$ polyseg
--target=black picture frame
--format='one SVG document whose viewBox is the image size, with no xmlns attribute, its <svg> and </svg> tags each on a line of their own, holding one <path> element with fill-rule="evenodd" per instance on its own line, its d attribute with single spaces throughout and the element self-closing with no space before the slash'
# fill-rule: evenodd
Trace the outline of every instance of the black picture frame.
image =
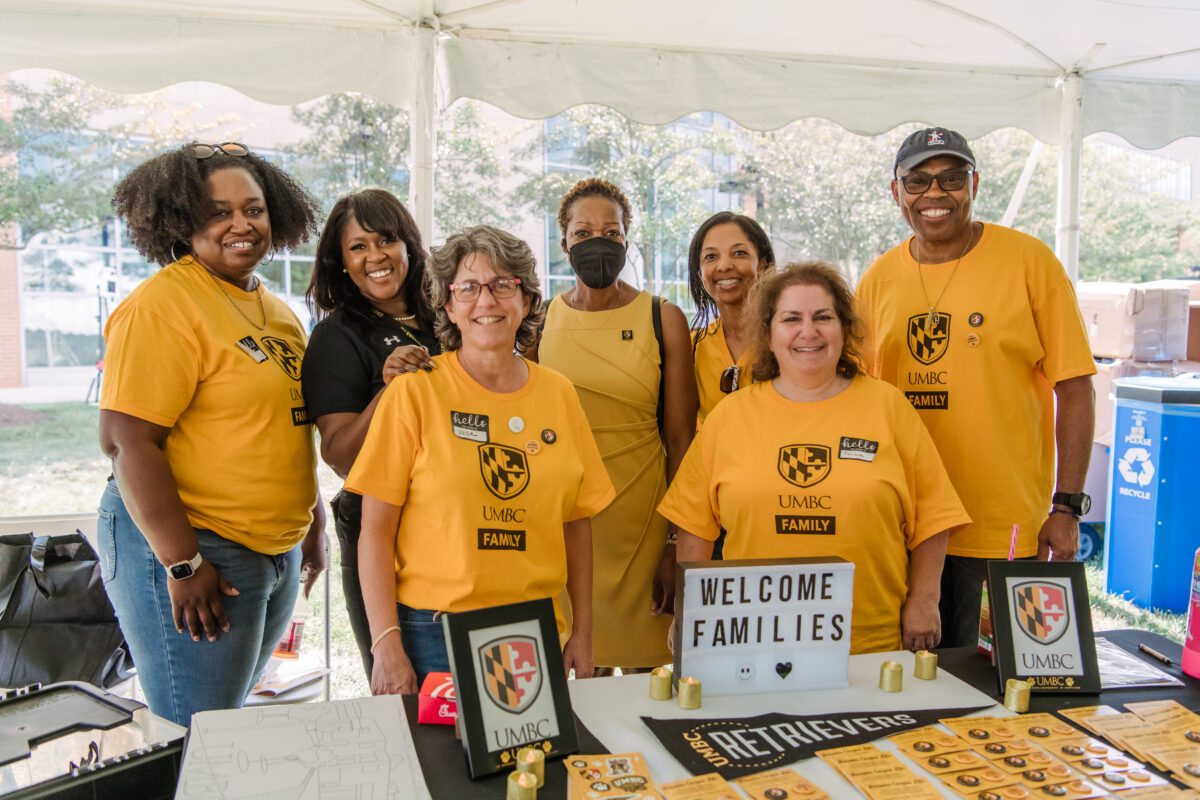
<svg viewBox="0 0 1200 800">
<path fill-rule="evenodd" d="M 1101 686 L 1084 564 L 1080 562 L 1046 562 L 1027 560 L 1001 561 L 988 561 L 988 591 L 994 636 L 994 651 L 999 691 L 1003 693 L 1009 679 L 1015 678 L 1029 682 L 1032 693 L 1077 694 L 1099 694 Z M 1067 620 L 1056 619 L 1066 613 Z M 1055 603 L 1063 602 L 1062 611 Z"/>
<path fill-rule="evenodd" d="M 470 776 L 474 779 L 514 767 L 518 749 L 537 745 L 549 760 L 577 751 L 579 744 L 559 640 L 553 603 L 548 597 L 530 601 L 442 615 L 443 629 L 457 698 L 458 722 Z M 520 662 L 526 667 L 521 673 L 515 672 L 518 652 L 523 659 L 536 654 L 536 676 L 531 676 L 530 661 Z M 538 682 L 532 697 L 527 697 L 528 688 L 518 689 L 517 682 L 526 683 L 536 678 Z"/>
</svg>

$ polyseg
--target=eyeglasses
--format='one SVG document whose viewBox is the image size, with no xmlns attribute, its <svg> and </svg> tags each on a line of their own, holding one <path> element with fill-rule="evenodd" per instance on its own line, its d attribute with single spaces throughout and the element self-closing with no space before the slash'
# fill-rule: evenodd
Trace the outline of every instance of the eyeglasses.
<svg viewBox="0 0 1200 800">
<path fill-rule="evenodd" d="M 517 292 L 521 283 L 520 279 L 515 277 L 501 277 L 484 284 L 474 281 L 470 281 L 450 285 L 449 289 L 457 301 L 468 302 L 475 300 L 480 296 L 482 288 L 486 287 L 494 299 L 504 299 L 514 296 Z"/>
<path fill-rule="evenodd" d="M 928 191 L 936 179 L 941 190 L 947 192 L 961 190 L 967 183 L 973 171 L 969 169 L 943 171 L 935 175 L 917 172 L 906 175 L 898 178 L 902 183 L 906 191 L 911 194 L 922 194 Z"/>
<path fill-rule="evenodd" d="M 205 159 L 213 156 L 218 152 L 233 157 L 243 157 L 249 154 L 249 150 L 247 146 L 243 144 L 235 142 L 225 142 L 218 144 L 195 144 L 190 147 L 191 153 L 196 159 Z"/>
<path fill-rule="evenodd" d="M 721 393 L 728 394 L 737 391 L 739 387 L 740 369 L 740 365 L 734 365 L 725 369 L 721 374 L 719 386 Z"/>
</svg>

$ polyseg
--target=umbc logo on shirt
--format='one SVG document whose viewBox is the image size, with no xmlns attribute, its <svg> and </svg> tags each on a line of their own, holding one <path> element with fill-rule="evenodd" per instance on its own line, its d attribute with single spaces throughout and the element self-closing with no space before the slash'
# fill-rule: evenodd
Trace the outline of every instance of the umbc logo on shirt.
<svg viewBox="0 0 1200 800">
<path fill-rule="evenodd" d="M 811 444 L 791 444 L 780 447 L 778 461 L 778 471 L 783 478 L 794 485 L 805 488 L 815 485 L 827 477 L 831 469 L 830 455 L 832 451 L 827 446 Z"/>
<path fill-rule="evenodd" d="M 523 450 L 494 443 L 479 444 L 479 461 L 482 478 L 489 491 L 500 499 L 510 499 L 520 494 L 528 486 L 529 473 L 526 455 Z"/>
<path fill-rule="evenodd" d="M 908 321 L 907 330 L 907 342 L 911 353 L 916 360 L 927 365 L 936 362 L 945 354 L 948 344 L 951 315 L 946 313 L 938 313 L 936 322 L 931 330 L 927 330 L 929 315 L 924 313 L 911 316 Z"/>
<path fill-rule="evenodd" d="M 288 376 L 297 381 L 301 379 L 301 355 L 294 350 L 289 343 L 279 337 L 265 336 L 261 338 L 261 346 L 282 369 Z"/>
<path fill-rule="evenodd" d="M 480 667 L 488 697 L 498 708 L 516 715 L 528 708 L 538 697 L 542 684 L 542 669 L 539 658 L 538 640 L 527 636 L 510 636 L 488 642 L 477 649 Z"/>
</svg>

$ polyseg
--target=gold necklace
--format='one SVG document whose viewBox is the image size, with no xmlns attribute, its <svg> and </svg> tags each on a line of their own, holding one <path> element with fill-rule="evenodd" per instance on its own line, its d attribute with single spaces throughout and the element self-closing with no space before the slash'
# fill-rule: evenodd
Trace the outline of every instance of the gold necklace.
<svg viewBox="0 0 1200 800">
<path fill-rule="evenodd" d="M 264 304 L 262 299 L 261 282 L 256 278 L 255 290 L 263 320 L 261 325 L 254 322 L 240 307 L 234 300 L 222 284 L 222 281 L 210 272 L 208 273 L 210 276 L 215 281 L 218 287 L 233 307 L 247 322 L 260 331 L 264 331 L 267 326 L 267 321 Z"/>
<path fill-rule="evenodd" d="M 962 260 L 974 240 L 974 224 L 972 223 L 970 234 L 962 252 L 955 263 L 950 276 L 935 301 L 930 303 L 923 279 L 919 237 L 914 237 L 916 248 L 916 258 L 918 266 L 918 275 L 925 303 L 930 307 L 926 317 L 926 325 L 925 329 L 928 334 L 932 334 L 940 319 L 940 314 L 936 309 L 937 304 L 940 303 L 953 279 Z"/>
<path fill-rule="evenodd" d="M 410 313 L 410 314 L 399 316 L 393 316 L 393 319 L 397 322 L 402 323 L 410 321 L 416 318 L 416 313 Z"/>
</svg>

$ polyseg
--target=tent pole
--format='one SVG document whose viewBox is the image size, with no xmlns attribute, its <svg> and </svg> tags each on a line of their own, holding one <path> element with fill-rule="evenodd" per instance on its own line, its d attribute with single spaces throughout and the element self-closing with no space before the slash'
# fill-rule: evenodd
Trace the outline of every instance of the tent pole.
<svg viewBox="0 0 1200 800">
<path fill-rule="evenodd" d="M 413 82 L 413 105 L 410 120 L 410 207 L 427 248 L 432 240 L 434 229 L 434 175 L 438 110 L 436 100 L 435 50 L 437 32 L 423 21 L 415 30 Z"/>
<path fill-rule="evenodd" d="M 1078 279 L 1079 257 L 1079 217 L 1080 167 L 1083 138 L 1082 132 L 1083 112 L 1083 78 L 1077 71 L 1072 71 L 1064 77 L 1062 85 L 1062 103 L 1060 125 L 1058 193 L 1055 252 L 1073 283 Z"/>
</svg>

